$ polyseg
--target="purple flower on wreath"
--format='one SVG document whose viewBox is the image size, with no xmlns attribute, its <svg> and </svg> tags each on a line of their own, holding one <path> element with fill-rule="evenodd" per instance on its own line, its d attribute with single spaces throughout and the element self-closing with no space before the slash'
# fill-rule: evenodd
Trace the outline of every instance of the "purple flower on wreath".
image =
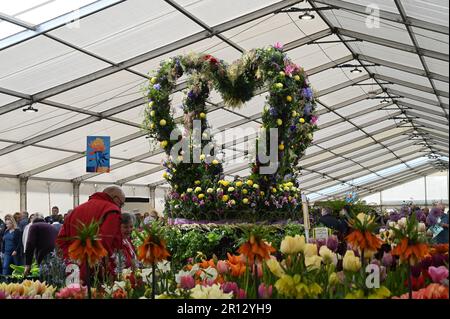
<svg viewBox="0 0 450 319">
<path fill-rule="evenodd" d="M 199 206 L 201 206 L 205 205 L 205 201 L 203 200 L 202 199 L 199 203 Z"/>
<path fill-rule="evenodd" d="M 270 202 L 266 200 L 265 203 L 264 201 L 265 206 L 270 206 Z"/>
<path fill-rule="evenodd" d="M 285 195 L 282 199 L 281 204 L 283 205 L 288 203 L 288 199 Z"/>
<path fill-rule="evenodd" d="M 256 203 L 253 202 L 251 205 L 252 209 L 254 207 L 256 207 Z"/>
<path fill-rule="evenodd" d="M 176 192 L 172 192 L 171 197 L 174 199 L 179 199 L 180 198 L 180 194 Z"/>
<path fill-rule="evenodd" d="M 308 116 L 311 115 L 312 109 L 312 104 L 310 103 L 306 103 L 304 109 L 304 116 Z"/>
<path fill-rule="evenodd" d="M 292 198 L 291 202 L 293 205 L 297 205 L 297 201 L 296 198 Z"/>
<path fill-rule="evenodd" d="M 295 125 L 291 125 L 290 127 L 290 131 L 293 132 L 296 130 L 297 126 Z"/>
<path fill-rule="evenodd" d="M 275 116 L 277 116 L 278 112 L 277 111 L 274 107 L 270 107 L 269 111 L 270 115 Z"/>
<path fill-rule="evenodd" d="M 313 125 L 315 125 L 317 123 L 318 119 L 318 117 L 316 116 L 312 116 L 311 119 L 310 123 Z"/>
<path fill-rule="evenodd" d="M 181 196 L 181 200 L 183 201 L 187 201 L 188 200 L 188 196 L 185 194 Z"/>
<path fill-rule="evenodd" d="M 270 63 L 272 64 L 273 68 L 277 70 L 278 71 L 282 70 L 281 69 L 281 67 L 275 62 Z"/>
<path fill-rule="evenodd" d="M 160 90 L 161 89 L 161 85 L 158 83 L 157 83 L 153 85 L 153 88 L 156 90 Z"/>
<path fill-rule="evenodd" d="M 301 92 L 301 96 L 309 100 L 311 100 L 313 96 L 313 92 L 311 88 L 310 87 L 307 87 L 303 88 Z"/>
<path fill-rule="evenodd" d="M 274 44 L 274 48 L 280 51 L 284 50 L 283 49 L 283 44 L 279 43 L 281 42 L 277 42 Z"/>
<path fill-rule="evenodd" d="M 192 91 L 189 91 L 187 96 L 188 96 L 189 99 L 194 100 L 197 96 L 197 94 L 191 90 Z"/>
<path fill-rule="evenodd" d="M 200 202 L 199 201 L 197 196 L 192 196 L 192 201 L 196 203 Z"/>
</svg>

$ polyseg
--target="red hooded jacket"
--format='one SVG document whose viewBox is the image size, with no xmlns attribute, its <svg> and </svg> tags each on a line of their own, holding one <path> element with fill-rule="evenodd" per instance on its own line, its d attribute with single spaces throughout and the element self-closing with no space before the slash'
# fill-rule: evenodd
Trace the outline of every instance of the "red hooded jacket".
<svg viewBox="0 0 450 319">
<path fill-rule="evenodd" d="M 81 223 L 88 224 L 94 220 L 101 222 L 99 233 L 103 246 L 107 250 L 110 258 L 117 250 L 122 250 L 121 219 L 121 210 L 113 201 L 111 197 L 107 194 L 102 192 L 98 192 L 90 196 L 87 202 L 77 207 L 67 216 L 61 229 L 58 235 L 56 243 L 63 252 L 65 259 L 68 259 L 68 248 L 73 241 L 65 239 L 77 235 L 77 228 Z M 81 279 L 85 280 L 85 269 L 81 266 L 80 275 Z"/>
</svg>

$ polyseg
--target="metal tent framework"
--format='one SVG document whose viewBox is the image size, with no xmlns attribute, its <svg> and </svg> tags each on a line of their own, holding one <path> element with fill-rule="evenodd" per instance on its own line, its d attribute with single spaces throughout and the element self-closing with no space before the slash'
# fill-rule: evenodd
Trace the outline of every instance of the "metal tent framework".
<svg viewBox="0 0 450 319">
<path fill-rule="evenodd" d="M 448 170 L 449 78 L 449 32 L 448 1 L 440 0 L 431 2 L 396 0 L 355 1 L 325 0 L 310 1 L 240 0 L 221 1 L 207 0 L 79 0 L 80 7 L 52 7 L 55 1 L 38 0 L 33 8 L 13 8 L 0 4 L 0 177 L 20 178 L 21 191 L 25 192 L 28 179 L 73 182 L 74 199 L 82 183 L 133 185 L 145 185 L 151 188 L 164 186 L 161 163 L 163 151 L 153 147 L 141 129 L 144 101 L 142 87 L 148 78 L 148 72 L 156 68 L 163 59 L 192 51 L 209 53 L 230 62 L 238 58 L 246 50 L 281 42 L 292 59 L 306 69 L 319 98 L 320 128 L 301 163 L 303 170 L 300 182 L 305 193 L 314 200 L 343 194 L 351 188 L 358 188 L 361 194 L 369 194 L 441 170 Z M 226 158 L 245 157 L 244 144 L 256 137 L 252 134 L 236 139 L 226 131 L 232 128 L 259 127 L 265 93 L 264 89 L 242 109 L 231 110 L 214 93 L 209 102 L 209 121 L 216 132 L 225 132 L 224 150 Z M 112 172 L 108 174 L 86 174 L 84 158 L 86 135 L 111 135 Z M 248 164 L 225 163 L 226 174 L 233 175 L 248 175 Z M 181 80 L 173 97 L 174 106 L 181 105 L 185 83 Z M 31 114 L 22 111 L 27 106 L 39 111 Z M 306 21 L 300 16 L 306 12 L 314 17 Z M 183 112 L 177 107 L 174 114 L 181 120 Z"/>
</svg>

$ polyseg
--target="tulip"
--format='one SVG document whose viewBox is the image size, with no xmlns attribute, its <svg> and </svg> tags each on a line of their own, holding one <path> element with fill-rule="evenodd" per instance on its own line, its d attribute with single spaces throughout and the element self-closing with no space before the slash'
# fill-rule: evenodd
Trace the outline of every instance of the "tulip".
<svg viewBox="0 0 450 319">
<path fill-rule="evenodd" d="M 150 113 L 150 116 L 153 117 L 155 116 L 155 112 L 153 109 Z"/>
<path fill-rule="evenodd" d="M 152 77 L 150 81 L 152 83 L 150 84 L 155 84 L 157 82 L 157 78 L 156 77 Z"/>
<path fill-rule="evenodd" d="M 161 119 L 159 123 L 160 125 L 161 126 L 165 126 L 167 123 L 165 119 Z"/>
<path fill-rule="evenodd" d="M 304 247 L 304 253 L 305 257 L 308 257 L 317 256 L 317 248 L 316 244 L 307 243 Z"/>
<path fill-rule="evenodd" d="M 253 185 L 253 181 L 250 179 L 249 180 L 248 179 L 246 183 L 248 186 L 252 186 Z"/>
<path fill-rule="evenodd" d="M 195 281 L 193 277 L 189 275 L 185 275 L 180 277 L 180 284 L 181 288 L 188 290 L 194 288 L 195 286 Z"/>
<path fill-rule="evenodd" d="M 214 190 L 212 188 L 208 188 L 207 191 L 207 193 L 211 194 Z"/>
<path fill-rule="evenodd" d="M 393 256 L 389 253 L 384 252 L 383 255 L 382 260 L 382 264 L 386 267 L 390 267 L 392 266 L 394 261 Z"/>
<path fill-rule="evenodd" d="M 448 270 L 445 266 L 441 266 L 437 267 L 432 266 L 428 268 L 428 273 L 433 281 L 433 282 L 438 283 L 442 283 L 442 281 L 448 278 L 448 274 L 449 274 Z"/>
<path fill-rule="evenodd" d="M 207 118 L 206 117 L 206 114 L 202 112 L 200 114 L 200 118 L 203 119 Z"/>
<path fill-rule="evenodd" d="M 218 165 L 219 164 L 218 159 L 217 161 L 216 159 L 212 161 L 213 166 L 214 165 Z"/>
<path fill-rule="evenodd" d="M 299 121 L 299 123 L 303 124 L 304 122 L 305 124 L 305 119 L 304 118 L 300 118 Z"/>
<path fill-rule="evenodd" d="M 286 236 L 282 241 L 280 247 L 280 251 L 284 254 L 296 254 L 303 251 L 303 250 L 305 246 L 305 238 L 306 237 L 297 235 L 294 237 L 290 236 Z"/>
<path fill-rule="evenodd" d="M 220 274 L 223 274 L 228 273 L 229 269 L 227 262 L 222 260 L 219 260 L 217 263 L 217 269 Z"/>
<path fill-rule="evenodd" d="M 321 263 L 323 259 L 319 256 L 315 255 L 313 256 L 305 257 L 305 266 L 309 269 L 311 270 L 320 269 Z"/>
<path fill-rule="evenodd" d="M 325 246 L 321 246 L 319 251 L 319 255 L 323 258 L 323 262 L 326 264 L 332 264 L 336 266 L 337 264 L 337 258 L 336 254 L 331 251 L 330 249 Z"/>
<path fill-rule="evenodd" d="M 355 256 L 354 252 L 351 250 L 347 250 L 345 255 L 343 259 L 343 266 L 344 270 L 350 271 L 353 272 L 358 272 L 361 267 L 361 262 L 359 258 Z"/>
<path fill-rule="evenodd" d="M 282 119 L 277 119 L 277 125 L 280 126 L 284 123 L 283 122 Z"/>
<path fill-rule="evenodd" d="M 272 295 L 273 288 L 272 285 L 267 286 L 263 283 L 261 283 L 258 288 L 258 294 L 261 299 L 270 299 Z"/>
<path fill-rule="evenodd" d="M 292 96 L 287 96 L 286 99 L 287 102 L 292 102 L 293 99 Z"/>
<path fill-rule="evenodd" d="M 243 204 L 247 204 L 246 205 L 249 203 L 249 199 L 247 198 L 245 198 L 242 200 Z"/>
</svg>

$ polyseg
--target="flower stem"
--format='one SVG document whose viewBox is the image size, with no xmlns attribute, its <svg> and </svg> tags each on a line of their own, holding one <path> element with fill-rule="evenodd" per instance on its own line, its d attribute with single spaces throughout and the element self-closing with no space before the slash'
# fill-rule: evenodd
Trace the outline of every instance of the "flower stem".
<svg viewBox="0 0 450 319">
<path fill-rule="evenodd" d="M 90 269 L 88 260 L 86 260 L 86 271 L 87 281 L 86 279 L 87 289 L 88 299 L 92 299 L 91 290 L 91 280 Z"/>
<path fill-rule="evenodd" d="M 152 299 L 155 299 L 156 291 L 156 275 L 155 262 L 153 262 L 152 265 Z"/>
<path fill-rule="evenodd" d="M 412 299 L 412 282 L 411 278 L 412 274 L 411 266 L 409 260 L 408 261 L 408 289 L 409 299 Z"/>
</svg>

